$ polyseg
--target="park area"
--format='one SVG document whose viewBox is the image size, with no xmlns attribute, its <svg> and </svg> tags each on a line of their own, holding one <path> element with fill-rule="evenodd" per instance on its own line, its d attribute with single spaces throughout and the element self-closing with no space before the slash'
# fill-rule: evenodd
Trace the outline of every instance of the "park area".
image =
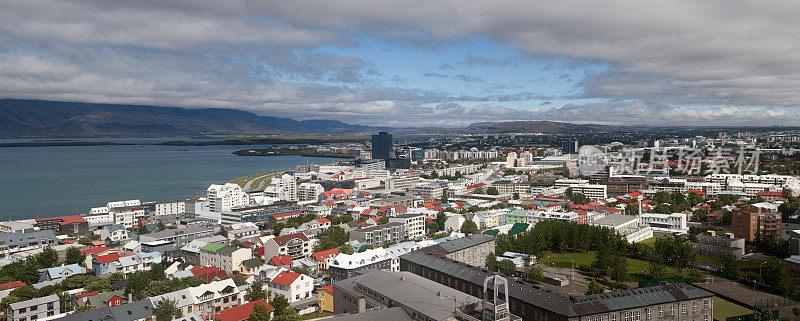
<svg viewBox="0 0 800 321">
<path fill-rule="evenodd" d="M 588 252 L 564 253 L 563 254 L 546 252 L 538 262 L 552 267 L 570 268 L 574 266 L 577 269 L 588 271 L 591 265 L 595 260 L 596 252 L 592 251 L 586 251 Z M 627 269 L 630 276 L 630 281 L 636 282 L 644 280 L 649 278 L 646 274 L 649 263 L 643 261 L 626 258 L 627 264 Z M 669 273 L 668 276 L 674 276 Z"/>
<path fill-rule="evenodd" d="M 719 297 L 715 296 L 714 298 L 713 311 L 713 316 L 714 320 L 726 320 L 726 318 L 750 314 L 754 311 L 737 304 Z"/>
</svg>

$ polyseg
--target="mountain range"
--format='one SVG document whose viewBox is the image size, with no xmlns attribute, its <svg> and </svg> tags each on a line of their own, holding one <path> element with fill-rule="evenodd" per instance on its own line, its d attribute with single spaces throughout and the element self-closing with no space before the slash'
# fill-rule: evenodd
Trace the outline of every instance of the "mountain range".
<svg viewBox="0 0 800 321">
<path fill-rule="evenodd" d="M 0 99 L 0 137 L 90 137 L 94 136 L 115 137 L 149 136 L 154 137 L 212 135 L 282 134 L 292 135 L 329 134 L 351 135 L 373 133 L 380 130 L 427 133 L 435 132 L 466 133 L 522 133 L 603 132 L 632 130 L 628 127 L 585 124 L 576 124 L 548 121 L 483 122 L 472 124 L 464 128 L 428 128 L 404 129 L 354 125 L 332 120 L 307 120 L 299 121 L 287 118 L 263 116 L 242 110 L 215 108 L 192 109 L 173 107 L 47 101 L 43 100 Z"/>
</svg>

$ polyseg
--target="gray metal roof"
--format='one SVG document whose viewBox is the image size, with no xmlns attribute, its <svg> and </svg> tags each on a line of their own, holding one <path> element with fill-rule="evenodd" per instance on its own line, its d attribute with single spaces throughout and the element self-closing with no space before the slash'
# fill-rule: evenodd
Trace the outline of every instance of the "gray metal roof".
<svg viewBox="0 0 800 321">
<path fill-rule="evenodd" d="M 493 236 L 482 234 L 472 234 L 467 236 L 438 244 L 423 249 L 424 252 L 442 256 L 451 253 L 494 240 Z"/>
<path fill-rule="evenodd" d="M 9 304 L 10 308 L 15 310 L 32 306 L 36 305 L 40 305 L 53 302 L 59 302 L 59 296 L 54 294 L 47 296 L 33 299 L 14 303 Z"/>
<path fill-rule="evenodd" d="M 60 318 L 55 319 L 51 321 L 105 321 L 114 320 L 114 317 L 109 307 L 104 305 L 101 307 L 87 311 L 79 313 L 68 314 Z"/>
<path fill-rule="evenodd" d="M 576 311 L 580 314 L 590 314 L 601 313 L 607 311 L 612 311 L 673 302 L 685 300 L 692 300 L 707 297 L 711 297 L 712 293 L 695 286 L 683 283 L 677 283 L 675 284 L 663 285 L 634 289 L 618 292 L 598 294 L 573 298 L 573 305 Z"/>
<path fill-rule="evenodd" d="M 606 226 L 611 227 L 615 227 L 631 221 L 637 219 L 637 217 L 632 215 L 626 215 L 617 214 L 613 215 L 608 215 L 602 218 L 597 219 L 592 222 L 593 225 Z"/>
<path fill-rule="evenodd" d="M 404 321 L 413 321 L 414 319 L 409 316 L 401 307 L 395 307 L 391 308 L 366 311 L 362 313 L 336 316 L 326 319 L 332 321 L 368 321 L 381 320 Z"/>
<path fill-rule="evenodd" d="M 149 299 L 144 299 L 142 300 L 136 301 L 112 308 L 111 311 L 116 321 L 130 321 L 147 318 L 154 315 L 154 307 L 152 303 Z"/>
<path fill-rule="evenodd" d="M 339 281 L 338 285 L 350 282 L 358 284 L 383 296 L 388 300 L 413 310 L 435 320 L 445 320 L 453 316 L 454 305 L 457 301 L 459 305 L 469 302 L 475 303 L 481 300 L 470 295 L 409 272 L 374 271 L 345 280 Z M 356 293 L 360 294 L 367 295 L 364 293 Z M 386 301 L 381 303 L 385 305 Z"/>
</svg>

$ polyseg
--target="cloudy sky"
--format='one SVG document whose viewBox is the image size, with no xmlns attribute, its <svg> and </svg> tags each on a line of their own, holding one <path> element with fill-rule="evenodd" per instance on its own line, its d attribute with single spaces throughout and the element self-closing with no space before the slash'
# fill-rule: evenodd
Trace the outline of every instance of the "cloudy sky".
<svg viewBox="0 0 800 321">
<path fill-rule="evenodd" d="M 545 119 L 549 120 L 632 125 L 800 125 L 800 1 L 644 1 L 622 0 L 590 1 L 434 1 L 424 0 L 372 1 L 126 0 L 5 0 L 0 3 L 0 97 L 192 107 L 218 107 L 242 109 L 265 115 L 303 119 L 331 119 L 368 125 L 453 127 L 481 121 Z"/>
</svg>

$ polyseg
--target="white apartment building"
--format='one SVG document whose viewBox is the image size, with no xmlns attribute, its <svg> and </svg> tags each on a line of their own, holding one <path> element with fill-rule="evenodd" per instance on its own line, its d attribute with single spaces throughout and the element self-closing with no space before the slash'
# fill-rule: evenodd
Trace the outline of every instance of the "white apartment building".
<svg viewBox="0 0 800 321">
<path fill-rule="evenodd" d="M 653 237 L 653 233 L 654 229 L 643 223 L 641 218 L 637 216 L 629 215 L 612 214 L 601 218 L 594 219 L 590 224 L 596 226 L 606 227 L 623 236 L 630 243 L 636 243 Z"/>
<path fill-rule="evenodd" d="M 413 239 L 419 237 L 423 237 L 425 234 L 425 216 L 422 214 L 403 214 L 388 218 L 390 223 L 395 222 L 402 223 L 406 225 L 406 232 L 409 239 Z"/>
<path fill-rule="evenodd" d="M 81 215 L 88 222 L 90 226 L 94 227 L 101 226 L 110 225 L 114 224 L 114 217 L 109 211 L 108 207 L 96 207 L 90 209 L 89 213 Z"/>
<path fill-rule="evenodd" d="M 275 197 L 285 201 L 298 201 L 298 196 L 297 177 L 291 173 L 285 173 L 279 177 L 273 177 L 270 182 L 270 185 L 264 190 L 264 196 L 271 197 Z"/>
<path fill-rule="evenodd" d="M 688 232 L 687 222 L 689 217 L 685 214 L 680 213 L 666 214 L 649 213 L 640 215 L 641 224 L 649 225 L 656 232 L 684 234 Z"/>
<path fill-rule="evenodd" d="M 176 306 L 182 316 L 186 316 L 196 314 L 207 320 L 213 319 L 215 313 L 220 311 L 238 306 L 243 303 L 244 292 L 239 289 L 231 278 L 222 280 L 161 295 L 149 298 L 154 305 L 162 299 L 173 300 L 177 302 Z"/>
<path fill-rule="evenodd" d="M 185 201 L 175 201 L 173 202 L 161 202 L 155 204 L 155 216 L 173 215 L 177 215 L 186 213 Z"/>
<path fill-rule="evenodd" d="M 246 192 L 245 194 L 239 185 L 231 183 L 227 183 L 223 185 L 213 184 L 207 189 L 207 193 L 209 202 L 209 207 L 212 212 L 220 213 L 229 211 L 234 208 L 241 207 L 249 205 L 249 197 Z"/>
<path fill-rule="evenodd" d="M 297 191 L 298 197 L 298 201 L 303 202 L 314 202 L 319 201 L 321 194 L 325 192 L 325 191 L 322 185 L 315 183 L 302 183 L 298 186 Z"/>
<path fill-rule="evenodd" d="M 425 198 L 437 199 L 441 198 L 447 186 L 444 184 L 433 182 L 435 183 L 430 183 L 418 184 L 411 189 L 411 192 L 415 195 Z"/>
<path fill-rule="evenodd" d="M 114 220 L 114 224 L 120 224 L 129 229 L 136 227 L 144 219 L 146 214 L 144 208 L 139 200 L 129 200 L 125 201 L 109 202 L 106 207 Z"/>
<path fill-rule="evenodd" d="M 601 200 L 608 198 L 607 193 L 607 185 L 583 184 L 579 185 L 575 185 L 568 187 L 571 188 L 573 193 L 580 193 L 585 195 L 589 199 L 594 201 Z"/>
</svg>

